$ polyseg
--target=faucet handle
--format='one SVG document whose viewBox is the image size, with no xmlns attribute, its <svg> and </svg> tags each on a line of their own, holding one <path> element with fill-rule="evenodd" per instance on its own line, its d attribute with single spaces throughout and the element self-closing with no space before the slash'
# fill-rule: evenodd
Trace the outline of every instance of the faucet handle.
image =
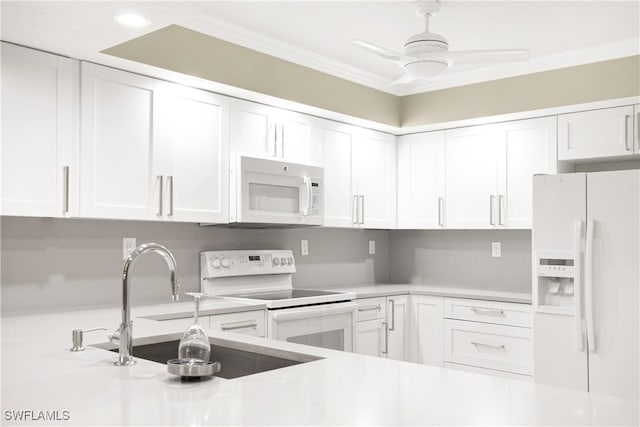
<svg viewBox="0 0 640 427">
<path fill-rule="evenodd" d="M 73 345 L 70 351 L 75 352 L 80 352 L 85 350 L 83 343 L 83 333 L 101 330 L 107 330 L 107 328 L 102 327 L 93 328 L 84 330 L 72 330 L 72 337 Z"/>
</svg>

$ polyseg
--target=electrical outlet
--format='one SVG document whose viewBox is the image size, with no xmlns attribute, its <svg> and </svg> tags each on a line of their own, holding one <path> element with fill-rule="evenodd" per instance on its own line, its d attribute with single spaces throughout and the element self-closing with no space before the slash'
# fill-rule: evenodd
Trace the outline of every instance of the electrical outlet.
<svg viewBox="0 0 640 427">
<path fill-rule="evenodd" d="M 308 240 L 301 240 L 301 256 L 307 256 L 309 255 L 309 251 Z"/>
<path fill-rule="evenodd" d="M 375 254 L 375 240 L 370 240 L 369 243 L 369 254 L 371 255 Z"/>
<path fill-rule="evenodd" d="M 123 260 L 126 260 L 134 249 L 136 248 L 136 238 L 123 238 Z"/>
<path fill-rule="evenodd" d="M 501 242 L 492 242 L 492 257 L 501 257 Z"/>
</svg>

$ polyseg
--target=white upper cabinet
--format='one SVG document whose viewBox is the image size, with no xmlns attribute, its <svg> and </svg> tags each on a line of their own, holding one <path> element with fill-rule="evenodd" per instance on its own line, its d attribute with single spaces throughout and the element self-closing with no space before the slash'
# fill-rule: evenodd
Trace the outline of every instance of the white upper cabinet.
<svg viewBox="0 0 640 427">
<path fill-rule="evenodd" d="M 504 135 L 497 126 L 490 125 L 449 130 L 445 131 L 446 137 L 446 220 L 447 228 L 493 228 L 498 224 L 496 211 L 498 176 L 498 163 L 501 159 L 500 153 L 504 142 Z"/>
<path fill-rule="evenodd" d="M 320 138 L 322 142 L 325 186 L 325 226 L 344 227 L 375 228 L 387 229 L 395 227 L 396 215 L 395 203 L 396 161 L 395 136 L 323 120 L 320 126 Z"/>
<path fill-rule="evenodd" d="M 623 158 L 634 153 L 634 122 L 633 118 L 634 110 L 633 106 L 618 107 L 567 114 L 558 116 L 558 160 L 595 160 L 601 158 Z M 635 154 L 640 152 L 636 149 Z"/>
<path fill-rule="evenodd" d="M 88 63 L 83 62 L 81 69 L 81 217 L 128 219 L 143 219 L 160 218 L 163 213 L 161 188 L 163 184 L 162 169 L 162 151 L 159 141 L 154 137 L 157 126 L 158 101 L 155 92 L 156 81 L 150 78 Z"/>
<path fill-rule="evenodd" d="M 445 207 L 447 228 L 530 228 L 532 208 L 532 177 L 536 174 L 556 174 L 556 117 L 543 118 L 472 127 L 446 131 L 446 190 Z"/>
<path fill-rule="evenodd" d="M 229 107 L 225 98 L 202 91 L 181 87 L 134 74 L 82 62 L 81 155 L 81 215 L 87 217 L 127 219 L 151 219 L 196 222 L 228 222 L 228 145 Z"/>
<path fill-rule="evenodd" d="M 355 207 L 357 224 L 361 227 L 368 228 L 390 229 L 396 227 L 396 144 L 395 137 L 391 135 L 362 129 L 358 129 L 353 151 L 353 162 L 355 175 L 354 186 L 356 190 L 357 200 Z"/>
<path fill-rule="evenodd" d="M 497 220 L 498 226 L 509 228 L 532 228 L 532 200 L 533 176 L 537 174 L 557 174 L 556 152 L 557 148 L 556 116 L 536 119 L 508 122 L 503 125 L 504 133 L 504 144 L 502 157 L 499 161 L 498 188 L 497 198 L 498 205 Z"/>
<path fill-rule="evenodd" d="M 444 227 L 445 191 L 445 131 L 414 134 L 400 137 L 398 143 L 398 164 L 397 168 L 398 184 L 398 228 L 411 229 L 435 229 Z"/>
<path fill-rule="evenodd" d="M 296 163 L 319 165 L 321 161 L 321 149 L 316 142 L 317 136 L 316 120 L 314 117 L 260 104 L 244 101 L 235 101 L 233 105 L 232 120 L 232 139 L 234 143 L 233 150 L 235 154 L 266 158 L 274 158 Z"/>
<path fill-rule="evenodd" d="M 162 84 L 159 89 L 159 137 L 164 150 L 163 174 L 165 181 L 163 188 L 164 218 L 179 221 L 218 223 L 228 222 L 229 158 L 229 103 L 227 98 L 203 91 L 172 84 Z"/>
<path fill-rule="evenodd" d="M 2 44 L 2 163 L 1 214 L 8 215 L 54 217 L 76 216 L 78 203 L 77 172 L 78 62 L 70 59 L 5 43 Z"/>
<path fill-rule="evenodd" d="M 324 214 L 324 225 L 334 227 L 348 227 L 355 226 L 355 217 L 354 213 L 355 205 L 352 198 L 356 193 L 353 185 L 352 172 L 352 157 L 354 142 L 353 127 L 323 120 L 321 124 L 320 136 L 323 148 L 325 193 L 324 198 L 325 203 Z"/>
</svg>

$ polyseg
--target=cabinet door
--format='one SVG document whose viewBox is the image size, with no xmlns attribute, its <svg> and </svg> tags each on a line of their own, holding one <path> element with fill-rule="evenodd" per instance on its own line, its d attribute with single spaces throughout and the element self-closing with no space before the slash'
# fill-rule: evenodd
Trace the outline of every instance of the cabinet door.
<svg viewBox="0 0 640 427">
<path fill-rule="evenodd" d="M 442 367 L 443 361 L 443 298 L 431 296 L 417 296 L 411 295 L 411 320 L 412 330 L 410 342 L 412 346 L 412 352 L 411 357 L 412 361 L 423 364 Z"/>
<path fill-rule="evenodd" d="M 398 195 L 398 228 L 423 229 L 441 228 L 444 224 L 445 168 L 445 136 L 444 131 L 439 131 L 405 136 L 400 138 L 398 145 L 398 183 L 397 187 Z"/>
<path fill-rule="evenodd" d="M 353 154 L 356 165 L 355 169 L 357 174 L 357 194 L 359 198 L 359 208 L 360 226 L 367 228 L 378 228 L 385 229 L 396 228 L 396 149 L 395 138 L 391 135 L 370 131 L 360 130 L 354 146 Z"/>
<path fill-rule="evenodd" d="M 276 150 L 277 156 L 289 162 L 316 165 L 321 165 L 321 157 L 316 149 L 318 144 L 315 144 L 315 125 L 313 117 L 298 113 L 283 110 L 279 110 L 276 114 L 276 120 L 278 124 L 278 138 L 276 146 Z"/>
<path fill-rule="evenodd" d="M 505 138 L 503 155 L 498 160 L 499 168 L 504 168 L 499 172 L 498 191 L 498 225 L 508 228 L 531 228 L 533 175 L 538 174 L 555 174 L 557 170 L 556 156 L 557 140 L 556 126 L 557 122 L 556 117 L 543 118 L 510 122 L 504 125 Z"/>
<path fill-rule="evenodd" d="M 567 114 L 558 116 L 558 160 L 567 160 L 594 159 L 601 158 L 627 156 L 633 153 L 633 126 L 632 122 L 633 112 L 633 106 L 620 107 Z"/>
<path fill-rule="evenodd" d="M 385 348 L 385 319 L 376 319 L 374 320 L 356 322 L 356 349 L 355 353 L 375 356 L 380 357 L 384 356 Z"/>
<path fill-rule="evenodd" d="M 354 141 L 353 128 L 349 126 L 336 124 L 329 122 L 323 122 L 320 131 L 323 153 L 324 180 L 325 186 L 324 200 L 325 204 L 324 211 L 324 225 L 332 227 L 353 227 L 356 221 L 354 211 L 356 206 L 352 197 L 355 193 L 353 186 L 352 173 L 352 153 Z"/>
<path fill-rule="evenodd" d="M 232 139 L 234 143 L 232 150 L 235 154 L 257 157 L 269 158 L 276 157 L 276 152 L 277 128 L 274 120 L 272 108 L 264 105 L 243 101 L 235 101 L 233 105 L 232 120 Z"/>
<path fill-rule="evenodd" d="M 162 144 L 165 148 L 164 188 L 165 218 L 180 221 L 228 223 L 229 159 L 228 145 L 229 141 L 229 105 L 226 98 L 206 92 L 174 85 L 165 85 L 159 96 L 161 117 L 158 138 L 162 138 Z"/>
<path fill-rule="evenodd" d="M 2 215 L 15 215 L 57 217 L 75 215 L 78 201 L 77 192 L 77 127 L 78 63 L 72 60 L 2 42 L 2 160 L 1 164 L 2 178 Z"/>
<path fill-rule="evenodd" d="M 499 154 L 504 143 L 504 134 L 497 125 L 487 125 L 446 131 L 446 220 L 447 228 L 493 228 L 497 223 L 497 190 L 498 164 Z"/>
<path fill-rule="evenodd" d="M 387 322 L 389 330 L 388 335 L 388 351 L 387 358 L 398 360 L 409 361 L 409 347 L 408 343 L 409 335 L 408 331 L 409 319 L 409 297 L 405 295 L 399 296 L 387 297 Z"/>
<path fill-rule="evenodd" d="M 157 124 L 157 100 L 154 95 L 155 81 L 149 78 L 89 63 L 82 63 L 81 67 L 81 199 L 80 214 L 87 217 L 127 219 L 150 219 L 162 214 L 161 200 L 159 191 L 162 179 L 160 175 L 161 150 L 154 138 L 154 128 Z"/>
</svg>

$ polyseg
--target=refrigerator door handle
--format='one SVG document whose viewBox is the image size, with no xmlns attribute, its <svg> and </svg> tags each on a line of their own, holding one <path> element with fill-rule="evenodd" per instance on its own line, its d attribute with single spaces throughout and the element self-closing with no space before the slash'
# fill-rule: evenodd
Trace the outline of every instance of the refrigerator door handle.
<svg viewBox="0 0 640 427">
<path fill-rule="evenodd" d="M 586 235 L 585 256 L 585 305 L 588 349 L 593 352 L 596 348 L 595 343 L 594 318 L 593 311 L 593 244 L 594 222 L 595 221 L 591 220 L 587 223 Z"/>
<path fill-rule="evenodd" d="M 576 344 L 578 351 L 583 351 L 584 347 L 584 339 L 582 325 L 582 309 L 581 302 L 582 280 L 581 273 L 582 269 L 581 262 L 581 244 L 583 224 L 582 220 L 577 220 L 575 224 L 574 237 L 574 264 L 575 268 L 574 287 L 575 322 L 576 334 Z"/>
</svg>

